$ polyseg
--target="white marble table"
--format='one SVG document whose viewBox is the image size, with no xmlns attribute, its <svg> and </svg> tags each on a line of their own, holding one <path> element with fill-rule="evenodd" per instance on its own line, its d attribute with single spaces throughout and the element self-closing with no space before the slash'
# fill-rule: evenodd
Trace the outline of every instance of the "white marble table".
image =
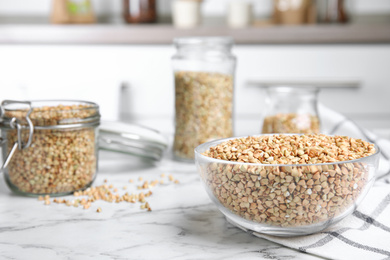
<svg viewBox="0 0 390 260">
<path fill-rule="evenodd" d="M 93 203 L 90 209 L 85 210 L 80 207 L 68 207 L 63 204 L 44 205 L 42 201 L 13 194 L 5 184 L 4 178 L 0 177 L 0 259 L 142 259 L 319 259 L 317 257 L 287 248 L 251 235 L 229 224 L 209 199 L 201 184 L 194 165 L 181 163 L 166 159 L 155 165 L 147 164 L 131 157 L 100 153 L 99 172 L 94 185 L 102 185 L 105 179 L 123 192 L 139 192 L 135 186 L 142 184 L 138 179 L 141 175 L 144 180 L 162 179 L 161 174 L 172 175 L 181 182 L 177 184 L 171 183 L 166 176 L 163 184 L 152 188 L 153 195 L 147 199 L 152 209 L 151 213 L 140 209 L 140 203 L 112 203 L 101 201 Z M 101 213 L 95 212 L 98 207 L 102 209 Z M 129 183 L 129 179 L 134 179 L 135 183 Z M 66 200 L 74 197 L 67 196 Z"/>
</svg>

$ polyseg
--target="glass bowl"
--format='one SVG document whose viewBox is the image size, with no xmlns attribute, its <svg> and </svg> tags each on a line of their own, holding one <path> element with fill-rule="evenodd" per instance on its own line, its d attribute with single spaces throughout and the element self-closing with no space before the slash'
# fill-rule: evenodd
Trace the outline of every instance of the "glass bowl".
<svg viewBox="0 0 390 260">
<path fill-rule="evenodd" d="M 325 229 L 343 219 L 354 211 L 365 196 L 375 180 L 375 175 L 379 160 L 380 149 L 375 145 L 376 152 L 372 155 L 358 159 L 331 163 L 309 164 L 268 164 L 235 162 L 208 157 L 202 154 L 210 148 L 226 141 L 238 138 L 234 137 L 212 141 L 199 145 L 195 150 L 195 162 L 203 184 L 209 196 L 229 222 L 243 229 L 276 236 L 295 236 L 315 233 Z"/>
</svg>

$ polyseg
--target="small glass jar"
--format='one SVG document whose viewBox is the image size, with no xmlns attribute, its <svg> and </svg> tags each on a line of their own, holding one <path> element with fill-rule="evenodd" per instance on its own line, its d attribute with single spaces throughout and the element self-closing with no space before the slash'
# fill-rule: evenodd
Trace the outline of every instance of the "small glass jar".
<svg viewBox="0 0 390 260">
<path fill-rule="evenodd" d="M 174 40 L 177 52 L 172 58 L 174 74 L 175 90 L 175 132 L 173 150 L 174 157 L 179 160 L 186 161 L 194 161 L 194 150 L 198 145 L 211 140 L 229 137 L 233 136 L 233 97 L 234 75 L 236 59 L 231 52 L 233 42 L 232 38 L 218 37 L 203 38 L 179 38 Z"/>
<path fill-rule="evenodd" d="M 152 23 L 156 22 L 157 19 L 156 2 L 155 0 L 123 0 L 123 7 L 124 13 L 123 11 L 124 18 L 127 23 Z"/>
<path fill-rule="evenodd" d="M 303 134 L 316 133 L 320 133 L 320 122 L 317 109 L 317 98 L 319 90 L 318 88 L 304 87 L 271 87 L 273 86 L 267 88 L 267 99 L 262 128 L 262 134 L 275 133 L 299 133 Z"/>
<path fill-rule="evenodd" d="M 317 10 L 318 22 L 323 23 L 347 23 L 350 19 L 350 12 L 353 6 L 352 6 L 354 1 L 346 0 L 325 0 L 323 1 L 318 1 L 317 6 Z"/>
<path fill-rule="evenodd" d="M 2 153 L 4 160 L 3 169 L 6 182 L 12 191 L 29 196 L 47 195 L 54 196 L 64 195 L 89 187 L 95 179 L 97 171 L 98 147 L 97 130 L 100 120 L 99 107 L 94 103 L 82 101 L 70 101 L 56 100 L 54 101 L 29 101 L 25 102 L 15 101 L 3 101 L 1 107 L 1 118 L 0 125 L 2 141 Z"/>
<path fill-rule="evenodd" d="M 202 0 L 173 0 L 172 3 L 172 21 L 174 26 L 178 28 L 193 28 L 199 26 L 201 23 L 202 18 L 201 13 L 201 6 Z"/>
</svg>

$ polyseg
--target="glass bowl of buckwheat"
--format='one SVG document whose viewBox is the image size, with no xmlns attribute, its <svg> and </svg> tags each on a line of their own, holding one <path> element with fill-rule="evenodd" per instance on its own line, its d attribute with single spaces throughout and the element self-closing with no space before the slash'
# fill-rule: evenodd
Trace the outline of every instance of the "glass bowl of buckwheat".
<svg viewBox="0 0 390 260">
<path fill-rule="evenodd" d="M 376 170 L 378 166 L 380 152 L 378 147 L 366 141 L 345 136 L 332 136 L 321 134 L 307 134 L 303 135 L 285 134 L 262 135 L 223 139 L 212 141 L 199 145 L 195 150 L 195 160 L 199 174 L 206 190 L 211 199 L 225 216 L 229 222 L 247 231 L 251 231 L 278 236 L 294 236 L 310 234 L 321 231 L 338 222 L 353 212 L 362 200 L 374 182 Z"/>
</svg>

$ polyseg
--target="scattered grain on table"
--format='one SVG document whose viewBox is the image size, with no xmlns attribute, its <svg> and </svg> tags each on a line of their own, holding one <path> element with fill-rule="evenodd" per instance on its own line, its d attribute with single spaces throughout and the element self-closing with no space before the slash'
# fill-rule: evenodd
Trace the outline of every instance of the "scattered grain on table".
<svg viewBox="0 0 390 260">
<path fill-rule="evenodd" d="M 103 201 L 111 203 L 118 203 L 125 202 L 134 204 L 135 203 L 141 203 L 140 208 L 148 211 L 152 211 L 150 204 L 146 200 L 146 198 L 150 198 L 153 193 L 150 189 L 154 188 L 159 184 L 163 184 L 163 180 L 156 179 L 150 182 L 145 180 L 142 185 L 135 186 L 137 189 L 143 191 L 128 193 L 130 192 L 119 193 L 119 189 L 112 184 L 108 184 L 108 180 L 104 179 L 102 185 L 90 187 L 85 190 L 77 191 L 73 192 L 73 199 L 68 199 L 54 198 L 52 202 L 58 204 L 63 204 L 67 206 L 80 207 L 80 206 L 85 210 L 90 208 L 92 204 L 98 201 Z M 43 196 L 39 196 L 38 199 L 39 201 L 43 201 L 45 205 L 50 205 L 50 195 Z M 173 182 L 177 184 L 180 182 L 176 179 L 174 179 L 173 175 L 169 175 L 176 181 Z M 96 210 L 99 214 L 102 210 L 101 206 Z M 140 176 L 137 180 L 141 181 L 144 179 Z M 127 191 L 128 186 L 124 186 L 123 189 Z M 160 175 L 165 177 L 165 174 Z M 134 186 L 129 188 L 135 188 Z"/>
</svg>

